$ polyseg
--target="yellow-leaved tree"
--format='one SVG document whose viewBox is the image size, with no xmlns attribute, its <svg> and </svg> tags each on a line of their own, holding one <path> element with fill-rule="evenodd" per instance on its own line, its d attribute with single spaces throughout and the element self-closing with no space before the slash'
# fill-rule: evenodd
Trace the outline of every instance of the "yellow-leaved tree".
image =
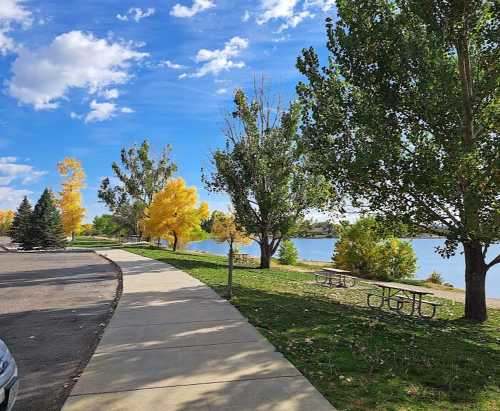
<svg viewBox="0 0 500 411">
<path fill-rule="evenodd" d="M 81 163 L 77 160 L 67 156 L 63 161 L 58 163 L 58 170 L 60 174 L 64 178 L 60 195 L 59 203 L 64 231 L 67 236 L 71 235 L 73 239 L 80 229 L 83 218 L 85 214 L 85 210 L 82 205 L 82 199 L 81 190 L 85 185 L 85 175 Z"/>
<path fill-rule="evenodd" d="M 0 210 L 0 235 L 8 235 L 11 226 L 15 215 L 15 212 L 11 210 Z"/>
<path fill-rule="evenodd" d="M 232 298 L 233 269 L 234 251 L 234 246 L 237 244 L 250 244 L 252 240 L 247 234 L 236 225 L 235 217 L 233 213 L 224 213 L 218 212 L 214 215 L 214 219 L 211 231 L 214 239 L 219 242 L 227 242 L 229 246 L 228 280 L 226 293 L 228 298 Z"/>
<path fill-rule="evenodd" d="M 188 242 L 193 231 L 199 229 L 202 221 L 209 216 L 208 204 L 203 202 L 197 207 L 198 194 L 195 187 L 186 187 L 185 181 L 181 178 L 175 178 L 168 181 L 163 190 L 155 194 L 150 205 L 145 211 L 145 216 L 142 221 L 141 225 L 144 233 L 153 238 L 161 238 L 167 240 L 172 247 L 175 252 L 179 246 Z"/>
</svg>

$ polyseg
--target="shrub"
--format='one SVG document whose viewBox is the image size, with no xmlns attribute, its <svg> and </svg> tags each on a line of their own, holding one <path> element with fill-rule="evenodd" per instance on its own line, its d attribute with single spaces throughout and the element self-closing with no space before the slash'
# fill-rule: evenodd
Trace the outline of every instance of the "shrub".
<svg viewBox="0 0 500 411">
<path fill-rule="evenodd" d="M 378 241 L 382 238 L 377 228 L 377 223 L 375 219 L 371 218 L 362 218 L 353 224 L 346 224 L 339 227 L 340 237 L 335 246 L 333 259 L 337 266 L 344 269 L 349 270 L 354 274 L 369 278 L 375 278 L 375 249 Z"/>
<path fill-rule="evenodd" d="M 281 264 L 294 265 L 297 263 L 298 257 L 298 253 L 296 248 L 292 241 L 288 240 L 284 240 L 281 244 L 279 251 L 279 260 Z"/>
<path fill-rule="evenodd" d="M 374 218 L 360 218 L 356 223 L 343 225 L 340 229 L 340 239 L 336 244 L 333 259 L 337 266 L 350 271 L 354 274 L 365 278 L 380 279 L 398 279 L 412 276 L 416 270 L 416 257 L 410 243 L 389 236 Z"/>
<path fill-rule="evenodd" d="M 390 238 L 377 244 L 375 248 L 375 272 L 378 277 L 391 280 L 412 277 L 416 270 L 417 264 L 416 256 L 410 243 L 396 238 Z"/>
<path fill-rule="evenodd" d="M 430 276 L 430 277 L 426 279 L 426 281 L 431 283 L 438 284 L 443 284 L 443 279 L 440 273 L 433 271 Z"/>
</svg>

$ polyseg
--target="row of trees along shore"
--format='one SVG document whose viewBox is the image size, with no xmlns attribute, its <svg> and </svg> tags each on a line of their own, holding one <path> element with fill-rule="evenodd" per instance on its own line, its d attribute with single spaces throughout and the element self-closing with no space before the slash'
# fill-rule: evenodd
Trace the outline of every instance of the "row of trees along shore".
<svg viewBox="0 0 500 411">
<path fill-rule="evenodd" d="M 323 67 L 314 48 L 304 49 L 296 65 L 305 80 L 297 85 L 298 99 L 286 107 L 280 100 L 267 97 L 262 82 L 256 82 L 251 99 L 241 89 L 235 92 L 235 109 L 224 118 L 225 148 L 214 151 L 212 169 L 201 172 L 207 190 L 229 194 L 234 212 L 234 226 L 261 246 L 260 268 L 267 269 L 281 242 L 290 236 L 295 225 L 311 209 L 335 210 L 342 213 L 350 206 L 394 226 L 445 237 L 445 245 L 438 250 L 444 258 L 453 255 L 461 243 L 464 249 L 466 288 L 465 319 L 486 321 L 485 277 L 488 270 L 500 261 L 500 255 L 486 262 L 487 249 L 500 239 L 499 182 L 500 142 L 498 138 L 499 110 L 498 96 L 499 60 L 498 29 L 499 2 L 476 0 L 464 2 L 410 1 L 383 2 L 339 0 L 337 4 L 338 19 L 326 21 L 328 61 Z M 158 160 L 151 160 L 148 142 L 121 152 L 122 168 L 114 162 L 113 171 L 120 184 L 112 185 L 109 178 L 103 181 L 99 195 L 116 217 L 138 234 L 176 237 L 166 216 L 156 216 L 155 203 L 168 203 L 169 194 L 164 191 L 176 168 L 169 158 L 170 147 L 166 148 Z M 188 203 L 196 221 L 206 213 L 190 199 Z M 152 222 L 159 220 L 165 229 L 160 229 Z"/>
</svg>

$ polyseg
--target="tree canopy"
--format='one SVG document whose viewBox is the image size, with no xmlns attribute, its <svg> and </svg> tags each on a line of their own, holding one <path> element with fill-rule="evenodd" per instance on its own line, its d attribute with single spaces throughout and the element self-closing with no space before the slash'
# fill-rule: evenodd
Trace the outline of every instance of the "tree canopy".
<svg viewBox="0 0 500 411">
<path fill-rule="evenodd" d="M 296 221 L 303 216 L 307 209 L 314 207 L 320 194 L 324 194 L 324 185 L 321 178 L 309 173 L 306 167 L 298 132 L 300 112 L 300 106 L 293 102 L 286 111 L 282 106 L 279 100 L 275 103 L 265 95 L 264 86 L 256 86 L 254 96 L 250 102 L 244 91 L 238 90 L 234 95 L 235 111 L 225 119 L 226 148 L 216 150 L 213 155 L 213 164 L 216 170 L 209 176 L 204 176 L 207 189 L 217 192 L 225 192 L 230 196 L 237 223 L 261 246 L 261 268 L 269 268 L 271 258 L 278 248 L 282 238 L 286 236 L 294 226 Z"/>
<path fill-rule="evenodd" d="M 164 188 L 168 180 L 178 168 L 170 159 L 171 146 L 166 145 L 157 159 L 153 158 L 150 152 L 149 141 L 145 140 L 139 147 L 134 146 L 128 149 L 122 148 L 121 153 L 121 167 L 117 162 L 113 162 L 112 169 L 118 184 L 112 185 L 110 178 L 103 179 L 99 190 L 98 196 L 116 216 L 123 226 L 128 226 L 132 234 L 139 234 L 139 222 L 144 215 L 144 209 L 150 205 L 155 194 Z"/>
<path fill-rule="evenodd" d="M 66 246 L 67 242 L 62 223 L 61 216 L 56 204 L 53 194 L 49 189 L 45 189 L 33 210 L 31 222 L 31 240 L 33 245 L 37 247 L 48 248 L 62 248 Z"/>
<path fill-rule="evenodd" d="M 329 178 L 338 193 L 346 195 L 353 204 L 378 214 L 387 220 L 398 220 L 426 231 L 445 236 L 447 240 L 441 251 L 444 256 L 455 253 L 459 243 L 463 244 L 466 262 L 466 318 L 486 320 L 485 289 L 485 272 L 500 260 L 500 255 L 486 263 L 485 258 L 488 247 L 499 240 L 500 230 L 498 185 L 499 181 L 500 141 L 498 137 L 499 112 L 499 2 L 479 0 L 454 2 L 405 0 L 385 1 L 363 0 L 338 0 L 338 21 L 326 20 L 329 57 L 327 66 L 322 67 L 315 49 L 306 49 L 298 60 L 298 67 L 308 82 L 299 84 L 298 91 L 303 106 L 304 144 L 317 171 Z"/>
<path fill-rule="evenodd" d="M 141 220 L 141 225 L 145 234 L 154 238 L 162 238 L 168 241 L 172 246 L 175 252 L 179 246 L 189 241 L 191 235 L 194 230 L 200 229 L 201 222 L 209 216 L 209 212 L 207 203 L 203 202 L 197 207 L 197 192 L 195 187 L 186 187 L 185 181 L 181 178 L 175 178 L 167 181 L 165 187 L 159 192 L 155 194 L 150 205 L 145 211 L 145 217 Z"/>
<path fill-rule="evenodd" d="M 237 225 L 235 215 L 232 213 L 222 213 L 220 211 L 212 214 L 213 219 L 212 230 L 212 235 L 215 240 L 219 242 L 226 242 L 229 246 L 228 282 L 226 293 L 228 298 L 232 298 L 233 290 L 232 284 L 233 274 L 234 246 L 240 244 L 242 245 L 251 243 L 252 239 L 242 230 Z"/>
<path fill-rule="evenodd" d="M 10 228 L 9 235 L 13 242 L 20 244 L 23 249 L 30 249 L 33 247 L 32 230 L 32 217 L 33 209 L 26 196 L 25 196 L 21 202 L 17 210 Z"/>
<path fill-rule="evenodd" d="M 85 209 L 82 205 L 82 199 L 81 190 L 85 185 L 85 174 L 81 164 L 78 160 L 67 156 L 62 162 L 58 163 L 58 170 L 60 174 L 64 179 L 62 186 L 62 190 L 60 193 L 59 205 L 61 210 L 61 216 L 65 234 L 74 236 L 79 230 L 85 213 Z"/>
<path fill-rule="evenodd" d="M 15 215 L 15 212 L 11 210 L 0 210 L 0 235 L 8 235 Z"/>
</svg>

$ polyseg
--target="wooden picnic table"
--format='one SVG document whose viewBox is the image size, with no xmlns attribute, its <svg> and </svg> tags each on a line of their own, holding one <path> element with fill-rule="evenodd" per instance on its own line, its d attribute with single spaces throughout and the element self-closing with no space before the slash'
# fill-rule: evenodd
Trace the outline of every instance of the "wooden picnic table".
<svg viewBox="0 0 500 411">
<path fill-rule="evenodd" d="M 423 318 L 433 318 L 435 315 L 437 306 L 442 305 L 438 303 L 423 300 L 424 295 L 432 295 L 432 292 L 423 291 L 397 286 L 393 286 L 381 283 L 373 283 L 381 290 L 375 290 L 367 292 L 367 303 L 369 307 L 376 308 L 382 308 L 386 304 L 389 309 L 397 312 L 403 315 L 407 315 L 411 316 L 415 314 Z M 431 313 L 427 314 L 422 309 L 428 307 L 431 309 Z M 373 302 L 373 300 L 380 299 L 378 304 Z"/>
<path fill-rule="evenodd" d="M 250 259 L 249 254 L 245 253 L 234 253 L 233 256 L 235 261 L 245 262 L 249 260 Z"/>
<path fill-rule="evenodd" d="M 350 271 L 335 268 L 331 268 L 322 268 L 321 271 L 315 272 L 315 276 L 316 282 L 331 287 L 335 286 L 338 287 L 350 288 L 356 285 L 356 277 L 349 276 Z"/>
</svg>

